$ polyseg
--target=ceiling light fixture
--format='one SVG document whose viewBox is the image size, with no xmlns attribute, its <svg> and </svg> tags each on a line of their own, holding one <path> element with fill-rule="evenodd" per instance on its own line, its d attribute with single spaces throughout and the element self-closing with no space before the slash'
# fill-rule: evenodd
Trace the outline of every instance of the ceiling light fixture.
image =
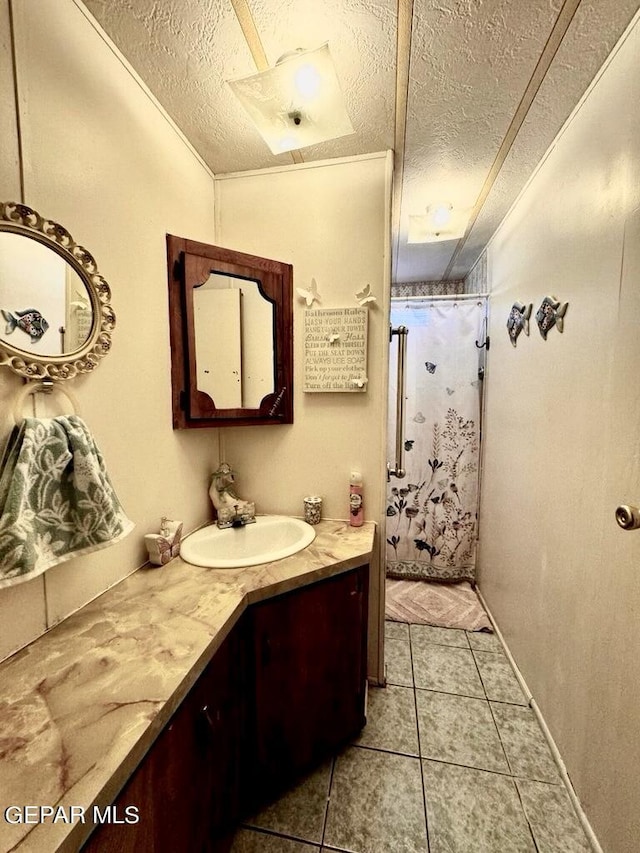
<svg viewBox="0 0 640 853">
<path fill-rule="evenodd" d="M 430 220 L 433 226 L 437 229 L 444 229 L 450 222 L 452 217 L 453 205 L 449 203 L 438 203 L 427 208 L 427 216 Z"/>
<path fill-rule="evenodd" d="M 253 121 L 259 132 L 274 154 L 295 150 L 353 133 L 354 129 L 345 108 L 341 87 L 326 43 L 319 48 L 311 50 L 298 49 L 282 56 L 274 67 L 247 77 L 229 82 L 230 87 Z"/>
<path fill-rule="evenodd" d="M 466 224 L 466 211 L 456 210 L 450 202 L 439 202 L 429 205 L 426 209 L 426 215 L 410 215 L 408 232 L 407 243 L 424 243 L 458 239 L 464 231 Z"/>
</svg>

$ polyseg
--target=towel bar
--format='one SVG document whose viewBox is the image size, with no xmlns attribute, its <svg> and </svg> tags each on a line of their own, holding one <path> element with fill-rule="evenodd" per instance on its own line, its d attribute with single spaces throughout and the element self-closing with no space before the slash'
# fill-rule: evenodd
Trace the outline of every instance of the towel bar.
<svg viewBox="0 0 640 853">
<path fill-rule="evenodd" d="M 80 407 L 76 397 L 70 390 L 51 380 L 44 380 L 27 382 L 17 393 L 13 409 L 13 415 L 15 423 L 18 424 L 22 418 L 22 409 L 28 396 L 38 393 L 43 393 L 50 394 L 57 391 L 65 395 L 72 405 L 74 414 L 80 415 Z"/>
<path fill-rule="evenodd" d="M 392 475 L 402 480 L 406 475 L 404 465 L 404 436 L 405 414 L 405 367 L 407 347 L 407 338 L 409 331 L 406 326 L 402 325 L 394 329 L 390 326 L 390 342 L 394 334 L 398 336 L 397 384 L 396 393 L 396 435 L 394 468 L 387 462 L 387 483 Z"/>
</svg>

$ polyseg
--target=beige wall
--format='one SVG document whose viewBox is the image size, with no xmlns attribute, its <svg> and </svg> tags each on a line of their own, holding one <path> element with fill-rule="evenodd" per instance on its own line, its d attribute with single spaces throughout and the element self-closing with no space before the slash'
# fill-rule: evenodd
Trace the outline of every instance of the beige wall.
<svg viewBox="0 0 640 853">
<path fill-rule="evenodd" d="M 75 239 L 95 255 L 98 267 L 111 286 L 117 320 L 112 351 L 93 375 L 73 380 L 71 387 L 81 401 L 82 413 L 103 452 L 117 493 L 137 528 L 123 542 L 98 553 L 70 561 L 25 584 L 0 591 L 0 658 L 22 645 L 145 562 L 143 534 L 157 531 L 161 515 L 183 519 L 187 530 L 209 518 L 208 476 L 218 459 L 218 430 L 174 432 L 171 427 L 171 405 L 165 233 L 186 234 L 195 239 L 212 240 L 214 224 L 214 179 L 73 0 L 26 0 L 14 4 L 18 83 L 25 177 L 25 202 L 68 228 Z M 8 59 L 9 34 L 7 0 L 0 3 L 1 64 L 0 85 L 0 194 L 4 200 L 20 200 L 12 74 Z M 0 373 L 1 439 L 8 433 L 11 400 L 21 381 L 4 368 Z"/>
<path fill-rule="evenodd" d="M 613 521 L 616 504 L 640 502 L 640 394 L 640 325 L 640 216 L 632 214 L 640 202 L 640 26 L 630 30 L 490 244 L 488 251 L 492 342 L 487 375 L 483 489 L 481 513 L 480 586 L 549 725 L 589 819 L 606 853 L 632 853 L 640 848 L 638 797 L 640 786 L 640 656 L 637 651 L 640 602 L 640 532 L 621 532 Z M 507 339 L 506 320 L 513 301 L 539 303 L 547 293 L 569 303 L 564 334 L 553 329 L 544 343 L 532 316 L 531 337 L 521 335 L 515 350 Z"/>
<path fill-rule="evenodd" d="M 8 0 L 3 0 L 0 4 L 0 80 L 2 84 L 0 88 L 0 126 L 2 130 L 0 134 L 0 184 L 8 199 L 18 199 L 20 194 L 20 175 L 18 167 L 18 142 L 17 138 L 15 98 L 13 84 L 13 73 L 9 9 Z"/>
<path fill-rule="evenodd" d="M 330 518 L 347 518 L 349 474 L 354 469 L 363 474 L 366 518 L 381 524 L 384 514 L 385 427 L 387 400 L 389 280 L 389 227 L 391 158 L 385 154 L 216 178 L 216 239 L 220 245 L 294 264 L 294 287 L 308 289 L 314 278 L 322 301 L 313 307 L 356 307 L 355 293 L 368 284 L 379 301 L 369 314 L 368 379 L 367 393 L 303 393 L 303 318 L 305 302 L 294 296 L 294 353 L 295 375 L 294 425 L 278 427 L 254 427 L 225 430 L 221 433 L 222 456 L 238 470 L 239 493 L 256 501 L 258 511 L 301 515 L 303 496 L 316 493 L 324 497 L 323 514 Z M 380 568 L 379 562 L 372 573 L 370 675 L 379 672 L 377 636 Z"/>
</svg>

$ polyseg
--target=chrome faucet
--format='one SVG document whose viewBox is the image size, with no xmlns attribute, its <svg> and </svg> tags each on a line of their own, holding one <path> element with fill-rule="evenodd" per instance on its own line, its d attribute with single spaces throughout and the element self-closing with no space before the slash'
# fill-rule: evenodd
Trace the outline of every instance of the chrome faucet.
<svg viewBox="0 0 640 853">
<path fill-rule="evenodd" d="M 222 510 L 223 518 L 220 517 L 220 511 L 218 515 L 217 523 L 219 528 L 231 527 L 235 528 L 245 526 L 246 524 L 255 522 L 255 508 L 253 503 L 247 503 L 243 508 L 236 504 L 232 507 L 234 511 L 232 517 L 227 517 L 225 510 Z"/>
</svg>

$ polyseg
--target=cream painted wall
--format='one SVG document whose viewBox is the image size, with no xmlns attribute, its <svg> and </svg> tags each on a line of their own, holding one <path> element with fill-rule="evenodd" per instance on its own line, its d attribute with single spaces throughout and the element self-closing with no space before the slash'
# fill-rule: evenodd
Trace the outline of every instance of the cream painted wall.
<svg viewBox="0 0 640 853">
<path fill-rule="evenodd" d="M 0 4 L 0 80 L 4 81 L 0 89 L 0 126 L 2 130 L 0 134 L 0 184 L 7 195 L 7 199 L 18 199 L 20 194 L 20 182 L 19 178 L 15 99 L 13 84 L 13 74 L 10 23 L 10 14 L 8 0 L 3 0 Z"/>
<path fill-rule="evenodd" d="M 117 320 L 112 351 L 93 375 L 73 380 L 71 387 L 80 400 L 83 415 L 104 454 L 115 488 L 136 529 L 121 544 L 51 569 L 43 577 L 0 592 L 0 658 L 10 653 L 141 565 L 147 558 L 142 535 L 157 530 L 161 515 L 183 519 L 187 531 L 209 518 L 208 477 L 218 460 L 218 430 L 173 432 L 171 422 L 170 363 L 165 235 L 169 232 L 211 242 L 214 225 L 214 179 L 82 9 L 71 0 L 23 0 L 14 4 L 18 83 L 25 179 L 25 203 L 62 224 L 95 255 L 99 269 L 111 286 Z M 20 200 L 12 77 L 6 51 L 1 51 L 0 114 L 3 120 L 0 148 L 0 185 L 3 200 Z M 21 381 L 4 369 L 0 374 L 0 401 L 3 416 L 0 439 L 8 433 L 11 398 Z M 9 48 L 7 1 L 0 3 L 0 42 Z"/>
<path fill-rule="evenodd" d="M 240 428 L 221 431 L 222 456 L 237 469 L 239 493 L 256 501 L 258 511 L 301 515 L 304 495 L 322 494 L 324 517 L 347 518 L 349 474 L 358 469 L 364 477 L 365 517 L 382 525 L 384 514 L 385 431 L 387 400 L 389 281 L 390 270 L 389 231 L 391 156 L 387 153 L 216 178 L 216 239 L 220 245 L 294 264 L 294 287 L 307 289 L 315 278 L 321 299 L 320 308 L 357 306 L 355 294 L 368 283 L 379 301 L 369 315 L 368 393 L 303 393 L 303 316 L 305 303 L 294 295 L 294 354 L 295 384 L 294 425 Z M 370 620 L 370 676 L 380 677 L 382 664 L 379 645 L 381 567 L 378 560 L 372 572 Z"/>
<path fill-rule="evenodd" d="M 640 400 L 638 380 L 640 373 L 640 299 L 640 217 L 633 213 L 640 201 L 640 25 L 635 21 L 488 247 L 492 343 L 487 374 L 483 491 L 481 513 L 480 585 L 559 747 L 576 790 L 605 853 L 635 853 L 640 847 L 640 714 L 640 656 L 638 652 L 638 615 L 640 611 L 640 532 L 621 532 L 614 522 L 615 504 L 640 501 Z M 569 303 L 564 334 L 553 328 L 544 342 L 532 317 L 531 337 L 521 335 L 515 350 L 508 341 L 505 325 L 513 301 L 539 303 L 547 293 Z"/>
</svg>

